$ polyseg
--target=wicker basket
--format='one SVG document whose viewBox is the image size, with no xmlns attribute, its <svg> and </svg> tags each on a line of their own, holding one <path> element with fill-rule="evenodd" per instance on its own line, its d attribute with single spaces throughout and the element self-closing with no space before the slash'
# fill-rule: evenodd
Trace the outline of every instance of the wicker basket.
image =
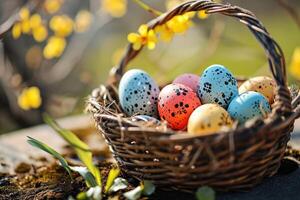
<svg viewBox="0 0 300 200">
<path fill-rule="evenodd" d="M 164 189 L 171 190 L 192 191 L 200 186 L 207 185 L 221 191 L 244 190 L 251 188 L 261 182 L 263 178 L 273 176 L 278 170 L 293 128 L 294 120 L 300 116 L 300 107 L 296 108 L 300 98 L 296 98 L 293 103 L 287 85 L 284 55 L 281 49 L 257 18 L 250 12 L 237 6 L 215 3 L 208 0 L 194 0 L 183 4 L 149 22 L 148 26 L 152 28 L 165 23 L 173 17 L 187 12 L 205 10 L 208 14 L 218 13 L 235 18 L 247 26 L 264 48 L 268 59 L 270 69 L 277 84 L 276 99 L 271 113 L 266 120 L 250 120 L 243 126 L 235 127 L 233 131 L 220 133 L 208 136 L 193 136 L 186 134 L 176 134 L 175 130 L 151 128 L 137 122 L 133 122 L 123 114 L 118 103 L 118 99 L 116 90 L 118 83 L 124 72 L 126 65 L 141 51 L 135 51 L 130 44 L 119 66 L 113 68 L 107 84 L 94 90 L 89 100 L 88 107 L 93 116 L 99 130 L 106 140 L 115 159 L 124 173 L 138 179 L 152 180 L 154 184 Z"/>
</svg>

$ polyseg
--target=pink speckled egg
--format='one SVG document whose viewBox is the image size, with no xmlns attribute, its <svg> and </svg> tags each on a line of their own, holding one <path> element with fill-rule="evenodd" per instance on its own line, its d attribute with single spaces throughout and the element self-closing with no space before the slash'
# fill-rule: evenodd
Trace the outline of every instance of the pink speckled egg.
<svg viewBox="0 0 300 200">
<path fill-rule="evenodd" d="M 187 73 L 185 74 L 179 75 L 178 77 L 174 79 L 173 83 L 180 84 L 190 87 L 193 91 L 197 93 L 199 81 L 200 77 L 194 74 L 191 74 Z"/>
<path fill-rule="evenodd" d="M 175 130 L 183 130 L 187 127 L 188 120 L 191 114 L 195 109 L 201 105 L 200 100 L 195 92 L 190 88 L 184 85 L 180 84 L 174 84 L 174 83 L 166 86 L 162 89 L 159 95 L 158 102 L 158 111 L 161 118 L 166 121 L 169 127 Z"/>
</svg>

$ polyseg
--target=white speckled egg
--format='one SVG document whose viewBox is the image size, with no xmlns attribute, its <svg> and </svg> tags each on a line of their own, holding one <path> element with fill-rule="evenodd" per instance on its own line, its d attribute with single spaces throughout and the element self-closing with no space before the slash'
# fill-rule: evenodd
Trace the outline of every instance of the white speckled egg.
<svg viewBox="0 0 300 200">
<path fill-rule="evenodd" d="M 274 101 L 275 95 L 275 88 L 276 84 L 274 80 L 272 78 L 265 76 L 260 76 L 258 77 L 254 77 L 244 82 L 239 88 L 239 93 L 241 94 L 248 91 L 253 91 L 258 92 L 264 95 L 268 100 L 271 105 Z"/>
<path fill-rule="evenodd" d="M 180 75 L 174 79 L 173 83 L 180 84 L 190 87 L 193 91 L 197 93 L 199 81 L 200 77 L 198 75 L 192 74 L 184 74 Z"/>
<path fill-rule="evenodd" d="M 147 115 L 153 117 L 157 117 L 158 114 L 157 109 L 158 96 L 160 91 L 158 86 L 150 76 L 146 72 L 137 69 L 133 69 L 126 72 L 123 76 L 120 82 L 119 87 L 119 99 L 121 106 L 123 110 L 127 115 L 131 116 L 135 114 L 143 115 Z"/>
<path fill-rule="evenodd" d="M 226 109 L 233 98 L 235 98 L 238 94 L 238 85 L 236 80 L 228 69 L 221 65 L 212 65 L 205 70 L 200 78 L 198 92 L 198 94 L 203 104 L 209 103 L 213 103 L 218 104 L 224 108 Z"/>
<path fill-rule="evenodd" d="M 222 129 L 231 128 L 233 123 L 233 122 L 230 116 L 226 110 L 222 107 L 216 104 L 204 104 L 196 109 L 191 115 L 188 122 L 188 131 L 190 134 L 203 135 L 207 135 L 215 133 L 222 130 Z"/>
<path fill-rule="evenodd" d="M 232 100 L 227 110 L 232 118 L 240 123 L 243 123 L 250 119 L 257 117 L 264 118 L 267 114 L 271 112 L 271 109 L 267 99 L 261 94 L 257 92 L 250 91 L 239 95 Z"/>
</svg>

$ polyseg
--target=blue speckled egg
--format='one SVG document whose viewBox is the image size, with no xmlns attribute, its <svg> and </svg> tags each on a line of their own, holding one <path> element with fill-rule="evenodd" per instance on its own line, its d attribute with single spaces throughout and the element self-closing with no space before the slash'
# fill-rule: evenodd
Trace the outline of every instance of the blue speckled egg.
<svg viewBox="0 0 300 200">
<path fill-rule="evenodd" d="M 271 109 L 267 99 L 261 94 L 257 92 L 251 91 L 249 91 L 241 94 L 233 99 L 230 104 L 228 108 L 228 111 L 230 115 L 233 119 L 238 121 L 239 123 L 243 123 L 250 119 L 257 117 L 259 117 L 263 118 L 267 114 L 271 112 Z"/>
<path fill-rule="evenodd" d="M 119 100 L 122 108 L 125 113 L 130 116 L 138 114 L 139 115 L 146 115 L 154 117 L 158 116 L 157 108 L 158 96 L 160 91 L 158 86 L 150 76 L 145 72 L 141 70 L 133 69 L 126 72 L 123 76 L 120 82 L 119 87 Z"/>
<path fill-rule="evenodd" d="M 236 80 L 228 69 L 221 65 L 212 65 L 205 70 L 199 80 L 198 94 L 201 100 L 202 104 L 211 103 L 219 104 L 221 106 L 225 108 L 227 108 L 229 104 L 232 100 L 234 98 L 238 95 L 238 85 Z"/>
</svg>

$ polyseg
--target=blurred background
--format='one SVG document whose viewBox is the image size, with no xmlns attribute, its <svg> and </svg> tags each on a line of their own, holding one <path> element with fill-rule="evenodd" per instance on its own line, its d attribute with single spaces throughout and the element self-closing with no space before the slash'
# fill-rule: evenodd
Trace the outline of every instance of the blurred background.
<svg viewBox="0 0 300 200">
<path fill-rule="evenodd" d="M 92 89 L 104 83 L 111 68 L 118 63 L 128 42 L 127 35 L 132 32 L 137 32 L 140 25 L 155 17 L 155 13 L 147 11 L 143 2 L 154 10 L 164 12 L 183 1 L 179 0 L 54 0 L 1 0 L 0 6 L 0 134 L 30 126 L 42 123 L 42 113 L 46 112 L 55 117 L 63 117 L 83 113 L 85 106 L 85 102 Z M 130 64 L 128 68 L 140 68 L 145 70 L 153 76 L 158 83 L 163 83 L 171 80 L 181 73 L 190 72 L 200 75 L 203 69 L 212 64 L 218 63 L 226 66 L 237 76 L 249 77 L 260 75 L 270 75 L 265 54 L 260 45 L 246 27 L 236 20 L 216 14 L 211 16 L 204 13 L 197 13 L 193 19 L 189 29 L 182 34 L 177 35 L 169 42 L 158 41 L 155 50 L 144 49 L 142 53 Z M 300 75 L 300 0 L 227 0 L 222 3 L 229 3 L 243 7 L 255 13 L 282 48 L 285 54 L 289 77 L 289 85 L 299 85 Z"/>
</svg>

